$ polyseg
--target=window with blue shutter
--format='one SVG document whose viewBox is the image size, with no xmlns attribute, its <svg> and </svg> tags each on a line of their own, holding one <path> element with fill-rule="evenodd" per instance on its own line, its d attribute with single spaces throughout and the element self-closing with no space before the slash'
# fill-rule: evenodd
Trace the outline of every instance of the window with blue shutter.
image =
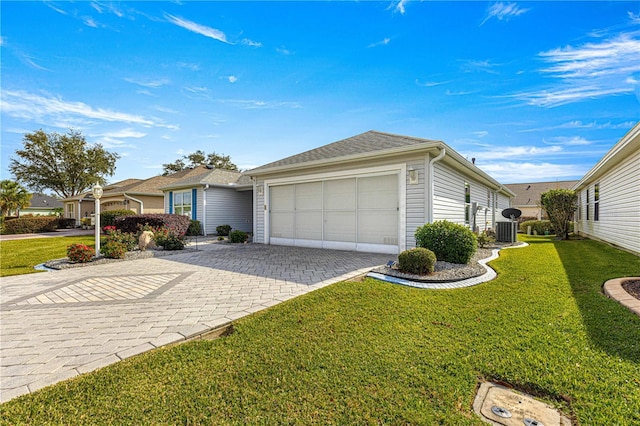
<svg viewBox="0 0 640 426">
<path fill-rule="evenodd" d="M 191 216 L 192 220 L 196 220 L 197 218 L 197 189 L 195 188 L 193 189 L 192 190 L 192 207 Z"/>
<path fill-rule="evenodd" d="M 172 214 L 173 212 L 173 192 L 169 192 L 169 213 Z"/>
</svg>

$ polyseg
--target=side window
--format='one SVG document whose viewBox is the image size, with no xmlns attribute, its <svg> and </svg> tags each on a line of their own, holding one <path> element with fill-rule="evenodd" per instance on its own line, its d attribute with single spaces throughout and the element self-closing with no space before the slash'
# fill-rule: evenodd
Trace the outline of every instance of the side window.
<svg viewBox="0 0 640 426">
<path fill-rule="evenodd" d="M 470 225 L 471 209 L 471 201 L 470 184 L 466 182 L 465 183 L 465 225 Z"/>
<path fill-rule="evenodd" d="M 599 221 L 599 204 L 600 192 L 599 183 L 596 183 L 594 189 L 594 221 Z"/>
</svg>

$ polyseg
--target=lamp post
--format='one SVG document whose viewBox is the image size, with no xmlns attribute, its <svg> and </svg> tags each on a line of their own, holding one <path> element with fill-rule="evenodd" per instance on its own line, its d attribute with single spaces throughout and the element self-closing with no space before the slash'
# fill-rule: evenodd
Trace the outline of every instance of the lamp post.
<svg viewBox="0 0 640 426">
<path fill-rule="evenodd" d="M 100 199 L 103 193 L 102 188 L 97 181 L 92 190 L 92 194 L 95 200 L 95 216 L 94 220 L 95 226 L 95 253 L 96 257 L 100 256 Z"/>
</svg>

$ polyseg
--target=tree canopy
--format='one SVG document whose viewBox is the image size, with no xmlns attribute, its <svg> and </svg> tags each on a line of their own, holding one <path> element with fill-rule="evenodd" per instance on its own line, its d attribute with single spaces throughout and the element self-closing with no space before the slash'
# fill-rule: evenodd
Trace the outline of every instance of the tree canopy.
<svg viewBox="0 0 640 426">
<path fill-rule="evenodd" d="M 19 210 L 29 206 L 32 195 L 23 187 L 17 182 L 10 180 L 2 180 L 0 183 L 0 214 L 5 217 L 15 210 L 19 214 Z"/>
<path fill-rule="evenodd" d="M 214 152 L 207 154 L 201 150 L 197 150 L 196 152 L 183 156 L 174 162 L 173 163 L 163 164 L 163 174 L 164 176 L 172 174 L 179 171 L 203 165 L 225 170 L 238 171 L 238 167 L 231 161 L 230 156 L 221 155 Z"/>
<path fill-rule="evenodd" d="M 87 191 L 97 182 L 102 185 L 106 185 L 106 177 L 114 174 L 116 161 L 120 155 L 106 151 L 100 144 L 89 145 L 81 133 L 70 129 L 65 135 L 54 132 L 48 134 L 41 129 L 32 133 L 25 134 L 23 138 L 23 149 L 16 151 L 17 158 L 11 158 L 9 169 L 18 181 L 24 184 L 34 192 L 41 192 L 46 189 L 50 190 L 62 198 L 72 197 Z"/>
<path fill-rule="evenodd" d="M 578 196 L 573 190 L 563 189 L 552 189 L 541 194 L 541 204 L 547 213 L 556 233 L 557 237 L 567 240 L 569 239 L 569 224 L 578 206 Z"/>
</svg>

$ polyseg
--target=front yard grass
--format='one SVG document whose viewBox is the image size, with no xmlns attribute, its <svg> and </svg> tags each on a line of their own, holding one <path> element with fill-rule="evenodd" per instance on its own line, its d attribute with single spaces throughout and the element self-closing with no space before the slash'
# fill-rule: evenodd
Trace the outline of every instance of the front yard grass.
<svg viewBox="0 0 640 426">
<path fill-rule="evenodd" d="M 236 322 L 234 334 L 214 341 L 198 341 L 153 351 L 1 405 L 2 424 L 408 424 L 483 425 L 471 408 L 479 380 L 490 379 L 506 382 L 540 397 L 583 425 L 640 425 L 640 318 L 602 294 L 601 286 L 607 279 L 640 273 L 640 258 L 593 241 L 554 241 L 545 237 L 526 238 L 530 247 L 506 250 L 491 264 L 498 272 L 497 280 L 466 289 L 442 291 L 420 290 L 367 279 L 362 282 L 342 282 L 289 301 Z"/>
<path fill-rule="evenodd" d="M 40 238 L 4 241 L 0 242 L 0 276 L 5 276 L 18 275 L 39 272 L 33 269 L 33 267 L 49 260 L 63 258 L 67 256 L 66 250 L 68 245 L 75 243 L 85 244 L 93 247 L 95 244 L 95 240 L 93 236 L 74 236 L 70 237 L 62 237 Z"/>
</svg>

